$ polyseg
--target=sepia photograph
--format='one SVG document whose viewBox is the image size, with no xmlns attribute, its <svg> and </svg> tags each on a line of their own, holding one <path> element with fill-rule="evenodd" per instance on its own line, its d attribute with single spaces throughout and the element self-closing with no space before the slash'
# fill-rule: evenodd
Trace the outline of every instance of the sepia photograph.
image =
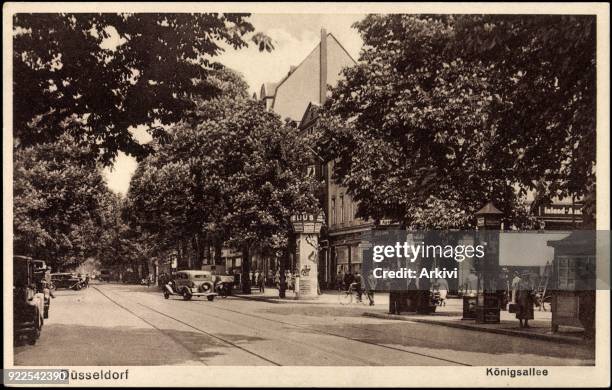
<svg viewBox="0 0 612 390">
<path fill-rule="evenodd" d="M 12 386 L 343 387 L 536 387 L 610 386 L 609 65 L 609 5 L 602 3 L 449 4 L 433 3 L 260 3 L 46 3 L 4 3 L 3 8 L 3 184 L 4 384 Z"/>
</svg>

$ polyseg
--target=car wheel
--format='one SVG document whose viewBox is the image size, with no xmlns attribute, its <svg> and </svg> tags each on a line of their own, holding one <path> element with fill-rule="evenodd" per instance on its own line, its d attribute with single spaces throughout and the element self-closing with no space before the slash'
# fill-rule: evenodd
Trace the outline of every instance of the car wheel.
<svg viewBox="0 0 612 390">
<path fill-rule="evenodd" d="M 187 301 L 192 299 L 192 294 L 188 291 L 190 290 L 185 289 L 183 292 L 183 299 Z"/>
<path fill-rule="evenodd" d="M 42 319 L 39 318 L 37 325 L 34 330 L 32 330 L 28 336 L 28 344 L 31 345 L 35 345 L 36 342 L 40 336 L 41 332 L 42 323 Z"/>
<path fill-rule="evenodd" d="M 170 294 L 166 291 L 164 291 L 164 295 L 163 293 L 165 299 L 169 299 Z"/>
<path fill-rule="evenodd" d="M 202 292 L 212 292 L 214 291 L 214 287 L 212 283 L 208 282 L 204 282 L 200 287 L 199 290 Z"/>
<path fill-rule="evenodd" d="M 213 301 L 215 297 L 214 295 L 209 295 L 211 296 L 207 296 L 208 301 Z"/>
</svg>

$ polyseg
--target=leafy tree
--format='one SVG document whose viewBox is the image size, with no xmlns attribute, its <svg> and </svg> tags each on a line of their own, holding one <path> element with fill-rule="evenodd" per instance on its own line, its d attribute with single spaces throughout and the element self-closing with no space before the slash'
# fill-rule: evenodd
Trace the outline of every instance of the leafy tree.
<svg viewBox="0 0 612 390">
<path fill-rule="evenodd" d="M 488 200 L 493 200 L 506 215 L 506 222 L 521 225 L 529 222 L 522 205 L 525 193 L 541 182 L 547 183 L 545 197 L 573 195 L 582 196 L 594 179 L 594 19 L 589 17 L 472 15 L 370 15 L 355 25 L 365 41 L 359 64 L 344 71 L 345 79 L 339 82 L 322 113 L 318 137 L 319 152 L 335 162 L 335 175 L 359 203 L 358 215 L 376 220 L 391 218 L 413 228 L 456 228 L 473 226 L 472 214 Z"/>
<path fill-rule="evenodd" d="M 77 145 L 71 137 L 64 135 L 57 142 L 41 144 L 17 150 L 14 156 L 13 220 L 14 238 L 14 253 L 27 255 L 45 260 L 54 268 L 74 267 L 87 258 L 96 255 L 98 250 L 97 243 L 103 224 L 103 204 L 110 195 L 101 173 L 101 168 L 90 158 L 90 149 Z"/>
<path fill-rule="evenodd" d="M 313 190 L 314 182 L 305 176 L 303 170 L 306 164 L 302 145 L 295 128 L 283 125 L 277 115 L 266 111 L 262 103 L 248 99 L 245 86 L 234 74 L 224 73 L 216 76 L 221 85 L 227 85 L 226 93 L 210 101 L 197 103 L 198 109 L 190 113 L 185 120 L 173 128 L 168 142 L 161 144 L 155 154 L 143 163 L 134 178 L 128 195 L 144 223 L 149 218 L 159 221 L 166 235 L 197 237 L 216 237 L 226 244 L 241 250 L 243 255 L 243 275 L 248 274 L 251 252 L 255 249 L 282 250 L 287 251 L 289 235 L 291 231 L 290 216 L 295 213 L 312 211 L 318 207 Z M 250 292 L 249 284 L 244 284 L 245 291 Z"/>
<path fill-rule="evenodd" d="M 103 200 L 100 206 L 102 217 L 102 223 L 99 235 L 96 242 L 98 248 L 96 256 L 102 266 L 107 267 L 114 267 L 124 265 L 129 265 L 136 266 L 138 262 L 142 262 L 148 260 L 150 253 L 143 246 L 139 236 L 126 222 L 123 214 L 126 206 L 126 201 L 119 194 L 109 193 Z"/>
<path fill-rule="evenodd" d="M 219 91 L 207 81 L 210 70 L 222 67 L 213 59 L 227 46 L 237 49 L 247 45 L 246 37 L 255 30 L 247 20 L 248 14 L 158 14 L 154 13 L 126 14 L 58 14 L 18 14 L 14 16 L 13 43 L 14 138 L 17 146 L 28 146 L 57 140 L 65 132 L 86 143 L 103 163 L 111 163 L 119 150 L 141 158 L 151 150 L 145 145 L 141 145 L 133 138 L 130 127 L 145 124 L 155 139 L 166 135 L 165 126 L 180 121 L 185 111 L 194 108 L 193 97 L 209 98 Z M 270 39 L 263 34 L 257 33 L 251 37 L 261 50 L 272 50 Z"/>
</svg>

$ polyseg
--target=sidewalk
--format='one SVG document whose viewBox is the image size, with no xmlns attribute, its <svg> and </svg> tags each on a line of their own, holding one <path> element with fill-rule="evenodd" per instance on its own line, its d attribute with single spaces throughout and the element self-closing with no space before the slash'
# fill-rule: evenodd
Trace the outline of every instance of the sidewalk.
<svg viewBox="0 0 612 390">
<path fill-rule="evenodd" d="M 297 299 L 293 290 L 286 290 L 286 298 L 282 299 L 278 297 L 279 293 L 276 288 L 270 287 L 272 288 L 266 288 L 264 293 L 259 292 L 258 290 L 253 289 L 251 294 L 244 294 L 240 292 L 234 292 L 232 296 L 243 299 L 253 300 L 271 303 L 287 303 L 310 304 L 339 304 L 339 294 L 337 291 L 329 290 L 324 290 L 317 298 L 311 299 Z M 375 295 L 375 303 L 376 305 L 371 308 L 382 312 L 382 307 L 386 312 L 389 302 L 387 293 L 380 293 Z"/>
<path fill-rule="evenodd" d="M 462 320 L 462 299 L 448 299 L 445 306 L 437 307 L 435 313 L 428 315 L 409 313 L 398 315 L 388 314 L 389 295 L 385 293 L 378 293 L 375 297 L 375 306 L 362 306 L 365 311 L 363 316 L 383 319 L 409 321 L 430 324 L 483 332 L 501 334 L 562 343 L 577 344 L 589 343 L 583 337 L 583 330 L 578 328 L 562 327 L 558 333 L 551 332 L 551 321 L 552 313 L 540 311 L 535 307 L 534 314 L 534 320 L 529 321 L 530 328 L 525 329 L 519 327 L 519 322 L 514 315 L 505 311 L 500 311 L 500 324 L 478 324 L 473 320 Z M 286 298 L 282 299 L 278 297 L 278 290 L 274 288 L 266 288 L 264 293 L 254 290 L 252 294 L 232 294 L 238 298 L 280 304 L 316 304 L 339 305 L 338 293 L 334 291 L 325 291 L 315 299 L 303 299 L 297 300 L 293 291 L 286 290 Z"/>
<path fill-rule="evenodd" d="M 417 322 L 470 330 L 530 338 L 563 343 L 578 344 L 588 343 L 583 337 L 583 329 L 564 327 L 557 333 L 551 332 L 551 321 L 552 313 L 540 311 L 536 308 L 534 312 L 534 320 L 529 321 L 530 328 L 520 328 L 519 323 L 514 314 L 504 311 L 500 311 L 500 324 L 478 324 L 473 320 L 462 320 L 462 299 L 448 299 L 446 306 L 438 307 L 435 313 L 428 315 L 409 313 L 398 315 L 372 311 L 368 311 L 362 314 L 369 317 Z"/>
</svg>

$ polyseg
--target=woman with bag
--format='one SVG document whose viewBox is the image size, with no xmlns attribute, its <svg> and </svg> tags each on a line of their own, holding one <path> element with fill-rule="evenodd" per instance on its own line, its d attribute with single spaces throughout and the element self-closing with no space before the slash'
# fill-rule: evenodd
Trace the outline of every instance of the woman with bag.
<svg viewBox="0 0 612 390">
<path fill-rule="evenodd" d="M 521 277 L 516 294 L 516 302 L 517 306 L 516 317 L 519 320 L 521 328 L 529 328 L 528 320 L 534 319 L 534 296 L 529 279 L 528 273 L 524 273 Z"/>
</svg>

